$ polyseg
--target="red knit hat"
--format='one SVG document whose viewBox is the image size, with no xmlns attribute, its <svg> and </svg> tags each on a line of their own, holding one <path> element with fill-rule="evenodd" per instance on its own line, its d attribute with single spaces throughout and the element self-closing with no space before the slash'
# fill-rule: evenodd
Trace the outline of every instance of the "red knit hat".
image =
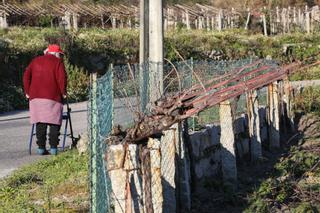
<svg viewBox="0 0 320 213">
<path fill-rule="evenodd" d="M 47 51 L 48 52 L 54 52 L 62 54 L 64 54 L 64 53 L 61 49 L 59 45 L 55 44 L 52 44 L 48 46 Z"/>
</svg>

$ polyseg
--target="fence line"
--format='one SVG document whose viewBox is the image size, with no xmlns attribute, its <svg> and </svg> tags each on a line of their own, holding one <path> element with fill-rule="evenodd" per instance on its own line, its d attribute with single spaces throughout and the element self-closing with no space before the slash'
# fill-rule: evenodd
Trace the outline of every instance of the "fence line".
<svg viewBox="0 0 320 213">
<path fill-rule="evenodd" d="M 148 82 L 140 82 L 146 78 L 141 78 L 141 66 L 128 65 L 124 66 L 111 67 L 105 75 L 96 80 L 92 79 L 90 98 L 89 121 L 89 129 L 91 145 L 90 159 L 91 191 L 91 211 L 96 212 L 109 212 L 113 211 L 120 212 L 130 209 L 134 211 L 141 209 L 156 211 L 162 211 L 163 207 L 174 209 L 186 202 L 188 203 L 182 208 L 191 206 L 190 184 L 193 168 L 202 157 L 219 148 L 207 141 L 200 147 L 207 146 L 206 154 L 196 157 L 195 162 L 191 163 L 195 159 L 188 159 L 189 153 L 194 151 L 180 133 L 181 126 L 172 127 L 159 141 L 152 141 L 146 145 L 134 145 L 134 147 L 118 144 L 120 141 L 115 139 L 114 135 L 122 135 L 122 130 L 119 124 L 129 128 L 141 115 L 141 100 L 148 100 Z M 247 67 L 247 71 L 242 67 L 253 62 L 252 58 L 238 61 L 221 62 L 213 61 L 197 61 L 191 60 L 164 65 L 164 82 L 165 94 L 174 94 L 210 79 L 218 78 L 232 70 L 240 70 L 247 72 L 257 67 L 252 65 Z M 238 112 L 247 112 L 247 103 L 253 103 L 240 97 L 237 102 L 230 104 L 232 116 L 230 121 L 235 122 L 234 109 Z M 219 111 L 215 112 L 214 107 L 208 110 L 208 114 L 202 115 L 206 118 L 209 113 L 212 119 L 203 124 L 191 122 L 198 119 L 188 119 L 194 130 L 196 125 L 204 127 L 214 120 L 219 121 Z M 234 172 L 235 166 L 228 161 L 226 168 L 226 177 Z M 258 67 L 264 64 L 275 66 L 275 62 L 262 60 Z M 231 141 L 227 152 L 235 152 L 230 137 L 226 137 Z M 168 202 L 168 197 L 177 199 L 174 205 Z M 231 130 L 227 128 L 227 133 L 222 134 L 230 135 Z M 140 85 L 145 85 L 145 90 L 141 90 Z M 220 114 L 226 112 L 220 108 Z M 177 190 L 180 197 L 175 197 Z M 260 156 L 259 152 L 252 156 Z M 233 175 L 230 180 L 237 178 Z M 142 72 L 146 76 L 149 72 Z M 227 119 L 231 116 L 222 116 Z M 184 128 L 187 133 L 189 128 Z M 222 148 L 224 143 L 221 138 Z M 143 68 L 148 69 L 147 64 Z M 262 145 L 258 141 L 257 146 Z M 230 169 L 227 165 L 233 165 Z M 216 138 L 213 143 L 217 143 Z M 252 111 L 257 113 L 256 109 Z"/>
</svg>

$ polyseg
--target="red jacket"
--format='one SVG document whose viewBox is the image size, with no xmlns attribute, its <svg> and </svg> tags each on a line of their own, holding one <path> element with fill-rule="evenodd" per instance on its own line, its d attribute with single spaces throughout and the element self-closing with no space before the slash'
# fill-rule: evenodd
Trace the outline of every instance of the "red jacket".
<svg viewBox="0 0 320 213">
<path fill-rule="evenodd" d="M 32 61 L 26 69 L 24 73 L 23 80 L 25 94 L 29 95 L 29 100 L 36 98 L 43 98 L 57 101 L 62 103 L 62 96 L 66 94 L 67 75 L 66 74 L 64 65 L 63 60 L 54 56 L 55 55 L 45 54 L 47 55 L 37 57 L 34 59 Z"/>
</svg>

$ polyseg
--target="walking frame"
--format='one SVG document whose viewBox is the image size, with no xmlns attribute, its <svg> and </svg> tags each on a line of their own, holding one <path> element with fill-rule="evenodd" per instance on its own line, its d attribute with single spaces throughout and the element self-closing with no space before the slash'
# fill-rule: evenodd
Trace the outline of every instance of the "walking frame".
<svg viewBox="0 0 320 213">
<path fill-rule="evenodd" d="M 62 147 L 58 147 L 61 148 L 63 152 L 65 148 L 66 137 L 69 136 L 71 136 L 70 137 L 72 141 L 71 148 L 77 147 L 76 146 L 76 144 L 77 142 L 73 134 L 72 122 L 71 117 L 71 109 L 70 107 L 67 99 L 66 99 L 67 111 L 62 113 L 62 120 L 65 120 L 64 126 L 64 130 Z M 29 153 L 31 156 L 33 136 L 36 135 L 36 127 L 35 129 L 36 124 L 32 124 L 31 133 L 29 141 Z M 69 124 L 70 132 L 69 134 L 67 132 L 68 126 Z"/>
</svg>

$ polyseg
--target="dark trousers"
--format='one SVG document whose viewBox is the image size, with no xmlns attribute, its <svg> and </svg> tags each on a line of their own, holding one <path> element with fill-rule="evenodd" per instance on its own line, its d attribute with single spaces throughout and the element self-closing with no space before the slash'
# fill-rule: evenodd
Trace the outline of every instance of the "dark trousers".
<svg viewBox="0 0 320 213">
<path fill-rule="evenodd" d="M 43 123 L 37 123 L 36 125 L 36 129 L 37 145 L 38 145 L 40 149 L 45 149 L 46 145 L 47 126 L 49 126 L 50 131 L 49 132 L 49 143 L 51 148 L 57 148 L 57 147 L 59 143 L 60 128 L 61 126 L 59 125 Z"/>
</svg>

